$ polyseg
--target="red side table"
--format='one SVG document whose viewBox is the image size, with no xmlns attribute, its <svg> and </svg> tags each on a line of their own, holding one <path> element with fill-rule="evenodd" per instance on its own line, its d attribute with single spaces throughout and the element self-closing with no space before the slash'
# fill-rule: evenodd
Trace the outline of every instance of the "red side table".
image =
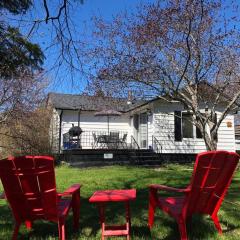
<svg viewBox="0 0 240 240">
<path fill-rule="evenodd" d="M 97 191 L 93 194 L 89 200 L 89 202 L 98 204 L 100 217 L 100 221 L 102 229 L 102 240 L 104 240 L 104 237 L 113 236 L 126 236 L 128 240 L 130 239 L 131 220 L 130 217 L 130 201 L 132 201 L 136 199 L 136 189 L 130 189 L 128 190 L 113 190 Z M 105 224 L 105 204 L 108 202 L 125 202 L 126 214 L 126 224 L 122 225 L 115 226 L 110 226 Z"/>
</svg>

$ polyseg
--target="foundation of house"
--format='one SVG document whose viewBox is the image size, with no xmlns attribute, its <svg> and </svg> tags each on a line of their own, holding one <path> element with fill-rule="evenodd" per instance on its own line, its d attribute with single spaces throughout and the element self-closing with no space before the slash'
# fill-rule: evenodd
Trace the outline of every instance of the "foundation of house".
<svg viewBox="0 0 240 240">
<path fill-rule="evenodd" d="M 60 154 L 60 160 L 68 163 L 69 165 L 77 167 L 100 166 L 112 165 L 116 164 L 121 165 L 134 165 L 154 167 L 158 167 L 163 164 L 172 163 L 177 163 L 181 164 L 195 161 L 196 154 L 176 154 L 160 153 L 156 153 L 150 149 L 90 149 L 74 149 L 70 150 L 64 150 L 62 154 Z"/>
</svg>

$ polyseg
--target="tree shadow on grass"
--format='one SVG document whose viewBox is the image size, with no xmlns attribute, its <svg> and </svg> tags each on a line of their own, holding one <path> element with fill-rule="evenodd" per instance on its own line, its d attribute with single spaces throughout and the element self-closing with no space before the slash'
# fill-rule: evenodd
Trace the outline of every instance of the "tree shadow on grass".
<svg viewBox="0 0 240 240">
<path fill-rule="evenodd" d="M 92 204 L 88 203 L 88 199 L 81 197 L 80 220 L 80 224 L 78 232 L 74 232 L 73 227 L 73 219 L 72 212 L 70 212 L 66 220 L 66 239 L 79 239 L 88 238 L 92 236 L 95 238 L 98 234 L 100 227 L 97 209 L 92 209 L 96 207 Z M 33 222 L 33 227 L 29 232 L 26 228 L 22 223 L 18 236 L 18 239 L 58 239 L 58 227 L 57 223 L 54 223 L 47 221 L 38 220 Z M 14 219 L 12 215 L 11 210 L 5 201 L 2 201 L 1 207 L 0 222 L 1 229 L 0 234 L 0 239 L 11 239 L 13 231 L 14 225 Z"/>
<path fill-rule="evenodd" d="M 223 233 L 227 233 L 233 231 L 237 229 L 240 229 L 240 222 L 237 220 L 240 219 L 240 215 L 239 208 L 240 210 L 240 205 L 238 206 L 235 205 L 230 203 L 231 202 L 224 202 L 221 208 L 219 216 L 221 226 L 222 226 Z M 238 202 L 231 200 L 233 199 L 228 197 L 228 199 L 226 200 L 239 204 L 239 200 Z M 234 196 L 233 198 L 235 198 Z"/>
<path fill-rule="evenodd" d="M 139 226 L 133 225 L 131 231 L 131 236 L 132 234 L 133 238 L 144 239 L 151 239 L 151 234 L 150 229 L 146 226 Z"/>
<path fill-rule="evenodd" d="M 0 200 L 0 207 L 1 211 L 0 218 L 0 230 L 1 228 L 0 235 L 0 239 L 11 239 L 11 235 L 13 230 L 14 225 L 13 221 L 13 217 L 11 213 L 11 211 L 7 205 L 6 206 L 5 200 Z"/>
<path fill-rule="evenodd" d="M 177 223 L 174 219 L 167 215 L 161 212 L 157 211 L 157 213 L 155 219 L 155 223 L 152 229 L 152 239 L 162 239 L 167 240 L 180 239 L 180 234 Z M 200 215 L 196 215 L 189 219 L 186 224 L 187 230 L 188 239 L 196 240 L 203 239 L 214 239 L 217 234 L 217 232 L 213 224 L 206 220 L 206 218 Z"/>
</svg>

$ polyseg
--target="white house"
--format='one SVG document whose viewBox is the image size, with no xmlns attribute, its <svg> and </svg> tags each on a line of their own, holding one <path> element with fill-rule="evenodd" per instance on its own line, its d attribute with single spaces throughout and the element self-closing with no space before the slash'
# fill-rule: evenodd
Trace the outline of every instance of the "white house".
<svg viewBox="0 0 240 240">
<path fill-rule="evenodd" d="M 186 119 L 192 115 L 185 109 L 182 104 L 176 101 L 168 102 L 158 98 L 147 101 L 142 101 L 131 102 L 126 99 L 115 99 L 107 97 L 82 95 L 76 95 L 53 93 L 49 93 L 47 104 L 53 106 L 53 116 L 51 133 L 55 143 L 56 150 L 60 152 L 68 147 L 66 144 L 66 137 L 73 124 L 80 127 L 83 132 L 79 138 L 81 149 L 90 149 L 94 146 L 95 136 L 99 136 L 103 134 L 107 134 L 108 131 L 107 116 L 95 116 L 95 113 L 104 109 L 112 109 L 121 112 L 121 116 L 110 116 L 109 125 L 109 132 L 119 132 L 119 139 L 123 138 L 124 134 L 127 134 L 126 142 L 126 146 L 130 146 L 137 145 L 143 149 L 151 148 L 155 150 L 160 149 L 162 153 L 198 153 L 206 150 L 205 144 L 197 128 Z M 221 124 L 218 131 L 218 149 L 222 149 L 231 151 L 235 151 L 234 114 L 229 114 Z M 221 112 L 220 106 L 216 114 L 219 116 Z M 183 118 L 178 118 L 179 114 Z"/>
</svg>

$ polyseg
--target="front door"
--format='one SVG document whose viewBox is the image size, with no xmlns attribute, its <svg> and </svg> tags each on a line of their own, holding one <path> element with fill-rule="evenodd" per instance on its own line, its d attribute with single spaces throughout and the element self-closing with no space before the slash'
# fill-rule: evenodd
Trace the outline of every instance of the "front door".
<svg viewBox="0 0 240 240">
<path fill-rule="evenodd" d="M 139 142 L 140 148 L 147 148 L 148 146 L 148 118 L 147 113 L 142 113 L 140 114 L 139 123 Z"/>
</svg>

